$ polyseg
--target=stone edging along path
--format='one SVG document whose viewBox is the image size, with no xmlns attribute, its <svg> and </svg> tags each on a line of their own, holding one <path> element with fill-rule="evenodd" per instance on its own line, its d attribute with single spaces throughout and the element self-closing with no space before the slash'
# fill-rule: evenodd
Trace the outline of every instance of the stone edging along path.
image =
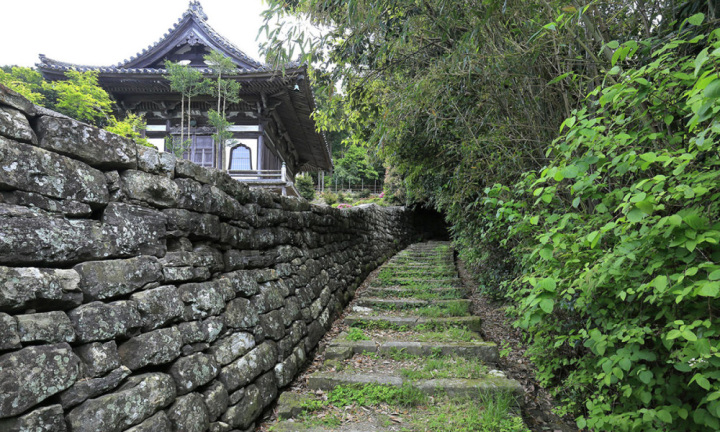
<svg viewBox="0 0 720 432">
<path fill-rule="evenodd" d="M 321 366 L 306 377 L 306 381 L 281 394 L 272 424 L 261 425 L 261 430 L 284 431 L 483 431 L 523 432 L 528 430 L 519 415 L 522 386 L 497 369 L 498 351 L 496 344 L 483 341 L 479 334 L 481 318 L 470 315 L 469 292 L 458 277 L 451 245 L 445 241 L 414 244 L 396 255 L 381 267 L 367 289 L 361 291 L 343 323 L 347 328 L 328 343 Z"/>
</svg>

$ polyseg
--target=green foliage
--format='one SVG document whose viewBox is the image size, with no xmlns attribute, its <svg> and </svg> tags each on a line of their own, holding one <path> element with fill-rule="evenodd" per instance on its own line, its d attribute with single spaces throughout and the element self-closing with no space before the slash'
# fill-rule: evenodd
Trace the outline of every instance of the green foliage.
<svg viewBox="0 0 720 432">
<path fill-rule="evenodd" d="M 0 70 L 0 83 L 19 93 L 35 104 L 44 105 L 46 101 L 46 90 L 44 86 L 46 84 L 40 73 L 33 69 L 25 67 L 19 67 L 15 66 L 7 69 L 10 71 Z"/>
<path fill-rule="evenodd" d="M 358 183 L 363 179 L 378 179 L 378 173 L 370 163 L 368 157 L 366 150 L 357 144 L 352 144 L 347 148 L 342 157 L 334 161 L 335 169 L 335 175 L 340 182 Z"/>
<path fill-rule="evenodd" d="M 123 120 L 119 121 L 114 117 L 110 117 L 110 124 L 105 129 L 110 132 L 133 139 L 136 144 L 151 147 L 155 147 L 149 143 L 147 139 L 142 136 L 141 131 L 145 130 L 146 126 L 146 122 L 143 116 L 131 113 L 128 113 Z"/>
<path fill-rule="evenodd" d="M 351 327 L 347 330 L 347 334 L 346 339 L 350 341 L 370 340 L 370 338 L 366 335 L 362 329 L 355 327 Z"/>
<path fill-rule="evenodd" d="M 493 396 L 480 395 L 476 398 L 458 401 L 454 400 L 447 403 L 429 406 L 428 415 L 418 419 L 413 423 L 419 430 L 428 430 L 440 432 L 530 432 L 524 424 L 521 417 L 511 414 L 515 402 L 511 394 L 503 394 Z"/>
<path fill-rule="evenodd" d="M 454 317 L 467 316 L 470 314 L 469 309 L 469 303 L 462 301 L 449 301 L 436 305 L 423 307 L 416 310 L 416 313 L 420 316 L 433 318 L 446 317 Z"/>
<path fill-rule="evenodd" d="M 169 81 L 171 90 L 181 93 L 181 129 L 180 144 L 173 145 L 176 155 L 179 148 L 190 147 L 186 144 L 185 135 L 185 130 L 186 110 L 187 112 L 187 124 L 190 124 L 192 98 L 204 93 L 207 91 L 207 84 L 200 71 L 187 65 L 165 61 L 165 66 L 167 73 L 164 77 Z"/>
<path fill-rule="evenodd" d="M 311 202 L 315 197 L 315 189 L 313 181 L 312 176 L 308 174 L 305 174 L 296 176 L 295 183 L 297 187 L 298 191 L 302 197 Z"/>
<path fill-rule="evenodd" d="M 387 386 L 375 384 L 368 384 L 364 385 L 355 385 L 339 386 L 329 392 L 327 402 L 337 407 L 341 407 L 355 404 L 363 406 L 372 406 L 385 403 L 386 404 L 401 406 L 416 406 L 425 402 L 427 398 L 425 394 L 409 385 L 404 385 L 400 387 Z"/>
<path fill-rule="evenodd" d="M 497 215 L 496 237 L 508 232 L 519 242 L 515 249 L 527 274 L 509 292 L 517 303 L 518 324 L 532 335 L 531 353 L 539 369 L 539 377 L 544 384 L 555 386 L 570 410 L 584 412 L 577 425 L 596 430 L 716 430 L 720 428 L 720 320 L 716 317 L 720 292 L 720 158 L 717 145 L 720 78 L 716 70 L 720 53 L 720 30 L 708 36 L 695 36 L 688 40 L 679 38 L 655 46 L 647 63 L 635 66 L 622 54 L 608 73 L 607 84 L 590 93 L 587 106 L 576 110 L 561 126 L 562 135 L 552 144 L 553 161 L 544 169 L 529 173 L 511 189 L 499 186 L 489 189 L 484 204 Z M 616 45 L 628 55 L 639 47 L 635 41 Z"/>
<path fill-rule="evenodd" d="M 55 101 L 52 108 L 64 114 L 79 120 L 100 126 L 109 125 L 112 108 L 112 102 L 108 94 L 98 84 L 97 72 L 91 71 L 87 72 L 67 71 L 65 74 L 68 79 L 46 83 L 45 87 L 54 93 Z"/>
<path fill-rule="evenodd" d="M 0 70 L 0 83 L 4 84 L 29 99 L 33 103 L 58 111 L 75 119 L 103 127 L 110 132 L 131 138 L 139 145 L 151 146 L 141 133 L 145 128 L 146 123 L 141 116 L 129 113 L 119 121 L 112 113 L 113 102 L 108 94 L 99 86 L 96 72 L 87 72 L 67 71 L 66 80 L 51 82 L 46 82 L 40 73 L 33 69 L 24 67 L 5 67 Z"/>
<path fill-rule="evenodd" d="M 487 376 L 488 368 L 482 361 L 475 359 L 468 359 L 460 357 L 434 356 L 436 357 L 422 359 L 417 367 L 408 368 L 404 368 L 400 370 L 401 375 L 406 378 L 412 380 L 442 379 L 451 378 L 474 379 L 479 379 Z M 395 360 L 406 360 L 400 356 Z"/>
<path fill-rule="evenodd" d="M 328 191 L 325 191 L 322 195 L 322 197 L 324 201 L 327 205 L 331 205 L 337 203 L 338 201 L 338 196 L 332 192 Z"/>
</svg>

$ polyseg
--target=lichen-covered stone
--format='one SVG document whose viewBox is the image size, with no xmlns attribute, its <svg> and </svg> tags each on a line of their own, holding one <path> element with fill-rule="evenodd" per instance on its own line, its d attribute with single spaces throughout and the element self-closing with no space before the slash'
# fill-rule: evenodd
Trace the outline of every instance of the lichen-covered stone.
<svg viewBox="0 0 720 432">
<path fill-rule="evenodd" d="M 9 88 L 5 84 L 0 84 L 0 103 L 16 109 L 27 115 L 34 116 L 37 112 L 36 106 L 26 98 L 17 92 Z"/>
<path fill-rule="evenodd" d="M 258 375 L 271 369 L 275 364 L 277 356 L 277 350 L 274 343 L 268 341 L 263 343 L 252 350 L 247 354 L 234 362 L 222 368 L 219 378 L 229 391 L 234 390 L 253 381 Z"/>
<path fill-rule="evenodd" d="M 108 299 L 131 293 L 150 283 L 160 280 L 162 276 L 161 267 L 156 257 L 150 256 L 140 256 L 128 259 L 97 261 L 86 262 L 76 265 L 74 269 L 80 276 L 79 288 L 83 291 L 86 301 Z"/>
<path fill-rule="evenodd" d="M 246 329 L 251 329 L 257 325 L 259 321 L 259 317 L 257 312 L 251 301 L 243 298 L 236 298 L 227 303 L 226 309 L 224 315 L 226 325 L 231 328 Z"/>
<path fill-rule="evenodd" d="M 113 340 L 105 343 L 94 342 L 79 346 L 74 348 L 74 352 L 83 362 L 86 375 L 90 377 L 99 377 L 120 366 L 120 358 L 118 354 L 116 342 Z"/>
<path fill-rule="evenodd" d="M 198 387 L 207 383 L 213 379 L 218 373 L 218 365 L 212 357 L 202 353 L 197 353 L 192 355 L 178 359 L 169 370 L 170 374 L 176 382 L 178 394 L 184 394 L 192 391 Z"/>
<path fill-rule="evenodd" d="M 21 416 L 15 418 L 0 420 L 0 430 L 4 432 L 66 432 L 67 430 L 63 415 L 63 408 L 59 405 L 52 405 L 45 407 L 41 407 Z"/>
<path fill-rule="evenodd" d="M 157 207 L 166 208 L 175 206 L 179 195 L 179 190 L 176 184 L 170 179 L 164 176 L 160 176 L 134 170 L 126 170 L 121 173 L 122 189 L 127 198 L 144 202 Z"/>
<path fill-rule="evenodd" d="M 139 292 L 133 294 L 131 298 L 136 304 L 143 321 L 143 330 L 147 331 L 157 329 L 175 321 L 183 315 L 184 309 L 184 305 L 175 286 L 170 285 Z"/>
<path fill-rule="evenodd" d="M 18 415 L 33 406 L 51 396 L 71 386 L 79 378 L 80 368 L 80 361 L 73 353 L 69 345 L 65 343 L 59 344 L 27 347 L 17 351 L 0 356 L 0 418 Z"/>
<path fill-rule="evenodd" d="M 195 282 L 209 279 L 211 275 L 209 269 L 205 267 L 191 267 L 166 267 L 162 269 L 163 277 L 166 283 L 189 282 Z"/>
<path fill-rule="evenodd" d="M 281 312 L 278 309 L 265 314 L 259 315 L 258 325 L 254 329 L 255 337 L 261 340 L 268 338 L 278 341 L 285 336 L 285 329 Z"/>
<path fill-rule="evenodd" d="M 184 319 L 189 320 L 203 318 L 220 314 L 225 306 L 225 302 L 221 293 L 218 288 L 217 283 L 211 281 L 203 283 L 191 283 L 182 285 L 178 287 L 179 294 L 182 300 L 185 304 L 185 312 Z"/>
<path fill-rule="evenodd" d="M 221 278 L 223 279 L 227 279 L 237 294 L 246 297 L 252 296 L 258 293 L 260 289 L 258 284 L 252 272 L 240 270 L 224 274 Z"/>
<path fill-rule="evenodd" d="M 72 410 L 66 417 L 68 424 L 73 432 L 95 432 L 99 431 L 112 432 L 120 432 L 148 418 L 158 410 L 172 403 L 176 396 L 174 382 L 170 376 L 162 373 L 150 373 L 142 375 L 129 377 L 123 385 L 115 392 L 92 399 L 86 401 Z"/>
<path fill-rule="evenodd" d="M 173 179 L 175 170 L 176 160 L 175 156 L 167 152 L 160 152 L 154 148 L 142 146 L 137 146 L 138 154 L 138 169 L 153 174 L 160 174 Z"/>
<path fill-rule="evenodd" d="M 214 240 L 218 240 L 220 236 L 219 218 L 217 216 L 180 209 L 167 209 L 163 211 L 167 218 L 168 230 L 187 237 L 194 238 L 202 238 Z"/>
<path fill-rule="evenodd" d="M 184 178 L 189 178 L 205 184 L 214 184 L 216 177 L 220 171 L 213 169 L 204 168 L 186 159 L 178 159 L 175 168 L 175 173 L 177 177 Z"/>
<path fill-rule="evenodd" d="M 208 410 L 210 421 L 215 421 L 225 412 L 228 406 L 228 400 L 229 396 L 226 388 L 220 381 L 214 381 L 206 387 L 202 394 Z"/>
<path fill-rule="evenodd" d="M 267 406 L 277 397 L 278 391 L 276 382 L 274 372 L 271 371 L 264 374 L 257 378 L 254 384 L 260 391 L 260 403 L 263 408 Z"/>
<path fill-rule="evenodd" d="M 28 119 L 21 111 L 5 106 L 0 106 L 0 135 L 23 142 L 37 144 L 37 138 L 29 123 Z"/>
<path fill-rule="evenodd" d="M 299 367 L 305 360 L 305 353 L 303 347 L 298 347 L 283 361 L 275 365 L 274 369 L 275 379 L 278 387 L 283 387 L 291 382 L 297 372 Z"/>
<path fill-rule="evenodd" d="M 157 365 L 171 362 L 180 355 L 182 345 L 182 336 L 179 330 L 174 328 L 160 329 L 138 335 L 125 342 L 118 347 L 118 352 L 122 363 L 133 371 L 148 365 Z"/>
<path fill-rule="evenodd" d="M 251 230 L 247 229 L 243 229 L 224 223 L 220 223 L 220 241 L 238 249 L 250 248 L 253 244 L 252 239 L 253 234 Z"/>
<path fill-rule="evenodd" d="M 218 364 L 223 366 L 230 363 L 239 357 L 243 355 L 255 347 L 255 340 L 253 336 L 247 333 L 238 332 L 236 333 L 232 333 L 215 342 L 208 351 L 209 354 L 213 356 L 215 360 Z"/>
<path fill-rule="evenodd" d="M 136 145 L 132 140 L 74 120 L 47 116 L 42 116 L 37 120 L 36 127 L 40 147 L 81 160 L 95 167 L 108 168 L 135 168 L 137 164 L 137 152 Z"/>
<path fill-rule="evenodd" d="M 0 172 L 0 189 L 16 189 L 29 192 L 35 192 L 49 197 L 61 199 L 73 199 L 94 206 L 104 205 L 108 202 L 109 196 L 103 173 L 81 162 L 30 145 L 17 142 L 0 136 L 0 164 L 3 168 Z"/>
<path fill-rule="evenodd" d="M 0 264 L 30 265 L 35 264 L 61 264 L 78 262 L 82 260 L 104 258 L 112 253 L 112 249 L 98 222 L 87 220 L 69 220 L 59 217 L 55 217 L 43 212 L 19 206 L 0 203 L 0 224 L 3 228 L 3 240 L 0 244 Z"/>
<path fill-rule="evenodd" d="M 178 327 L 181 332 L 184 344 L 190 344 L 200 342 L 211 342 L 217 339 L 224 328 L 224 323 L 222 317 L 211 317 L 202 321 L 183 322 L 179 324 Z"/>
<path fill-rule="evenodd" d="M 61 405 L 64 409 L 68 409 L 77 405 L 90 398 L 95 397 L 114 389 L 119 385 L 122 380 L 131 374 L 130 370 L 124 366 L 121 366 L 104 377 L 87 379 L 78 381 L 68 389 L 61 393 L 59 397 Z"/>
<path fill-rule="evenodd" d="M 102 215 L 103 227 L 103 233 L 110 239 L 114 256 L 123 256 L 150 255 L 160 257 L 164 256 L 167 250 L 165 237 L 166 233 L 166 217 L 160 212 L 151 209 L 130 204 L 110 202 Z"/>
<path fill-rule="evenodd" d="M 256 250 L 242 250 L 232 249 L 225 252 L 224 257 L 225 269 L 229 271 L 236 270 L 266 267 L 272 265 L 273 257 Z"/>
<path fill-rule="evenodd" d="M 40 313 L 21 315 L 16 316 L 18 324 L 18 332 L 21 342 L 27 343 L 38 342 L 52 343 L 61 342 L 74 342 L 75 338 L 75 333 L 72 323 L 64 312 L 58 311 L 54 312 Z"/>
<path fill-rule="evenodd" d="M 126 430 L 125 432 L 171 432 L 173 431 L 171 422 L 164 411 L 161 411 L 147 419 L 141 423 L 131 428 Z"/>
<path fill-rule="evenodd" d="M 65 200 L 50 198 L 37 193 L 16 190 L 11 192 L 0 192 L 2 199 L 5 203 L 18 205 L 28 207 L 35 207 L 53 213 L 60 213 L 68 217 L 76 218 L 79 217 L 89 217 L 92 213 L 92 209 L 89 205 L 73 200 Z"/>
<path fill-rule="evenodd" d="M 254 420 L 262 411 L 262 402 L 259 389 L 254 385 L 249 385 L 246 389 L 243 399 L 238 403 L 229 407 L 222 417 L 223 422 L 227 423 L 233 427 L 244 429 L 251 425 Z"/>
<path fill-rule="evenodd" d="M 299 300 L 294 296 L 285 298 L 284 307 L 280 309 L 283 320 L 283 322 L 286 327 L 291 325 L 294 321 L 299 319 L 301 317 Z"/>
<path fill-rule="evenodd" d="M 21 348 L 20 338 L 17 326 L 17 320 L 13 317 L 4 313 L 0 313 L 0 351 Z"/>
<path fill-rule="evenodd" d="M 109 303 L 94 302 L 83 305 L 68 312 L 68 316 L 73 324 L 79 342 L 105 341 L 119 337 L 126 337 L 142 327 L 142 320 L 134 302 L 126 301 L 118 301 Z"/>
<path fill-rule="evenodd" d="M 201 395 L 195 393 L 191 393 L 187 395 L 178 397 L 173 405 L 168 408 L 166 412 L 173 426 L 173 430 L 187 432 L 203 432 L 209 427 L 209 417 L 207 408 Z"/>
<path fill-rule="evenodd" d="M 282 285 L 275 281 L 264 283 L 260 286 L 260 292 L 255 296 L 252 299 L 253 304 L 258 313 L 265 313 L 273 310 L 278 309 L 284 305 L 284 295 L 287 291 L 288 288 L 282 289 Z"/>
</svg>

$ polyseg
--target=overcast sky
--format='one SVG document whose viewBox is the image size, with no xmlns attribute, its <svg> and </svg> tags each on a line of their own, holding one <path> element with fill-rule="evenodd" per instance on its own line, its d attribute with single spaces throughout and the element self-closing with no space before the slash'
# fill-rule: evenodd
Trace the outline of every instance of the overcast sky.
<svg viewBox="0 0 720 432">
<path fill-rule="evenodd" d="M 38 62 L 38 55 L 43 54 L 52 59 L 73 63 L 102 66 L 113 65 L 129 58 L 160 39 L 177 21 L 188 7 L 189 0 L 0 0 L 0 65 L 32 66 Z M 209 25 L 251 57 L 262 61 L 258 53 L 257 33 L 263 21 L 260 15 L 265 8 L 263 0 L 201 0 Z"/>
</svg>

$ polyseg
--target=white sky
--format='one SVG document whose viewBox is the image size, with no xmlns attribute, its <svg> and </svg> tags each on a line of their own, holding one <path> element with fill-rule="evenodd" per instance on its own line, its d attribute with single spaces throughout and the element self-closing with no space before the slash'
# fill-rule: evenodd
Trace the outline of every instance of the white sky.
<svg viewBox="0 0 720 432">
<path fill-rule="evenodd" d="M 177 21 L 188 7 L 188 0 L 38 0 L 0 0 L 0 65 L 34 66 L 40 53 L 56 60 L 73 63 L 102 66 L 113 65 L 129 58 L 160 39 Z M 208 20 L 208 24 L 252 58 L 262 61 L 258 53 L 257 33 L 264 20 L 260 15 L 267 5 L 261 0 L 200 0 Z"/>
</svg>

